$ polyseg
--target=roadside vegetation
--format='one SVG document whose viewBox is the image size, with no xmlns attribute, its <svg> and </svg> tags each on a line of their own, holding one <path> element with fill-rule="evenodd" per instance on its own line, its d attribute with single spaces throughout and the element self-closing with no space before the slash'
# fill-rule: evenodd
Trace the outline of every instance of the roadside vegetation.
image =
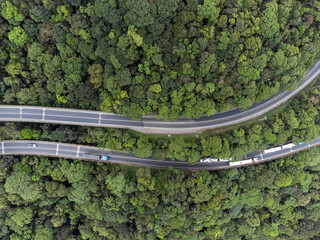
<svg viewBox="0 0 320 240">
<path fill-rule="evenodd" d="M 92 163 L 83 161 L 59 159 L 52 159 L 44 157 L 24 157 L 0 156 L 0 239 L 28 239 L 37 240 L 64 239 L 68 240 L 85 239 L 95 240 L 102 239 L 116 240 L 121 239 L 138 239 L 142 240 L 173 239 L 195 240 L 204 239 L 221 239 L 225 240 L 246 239 L 316 239 L 320 237 L 320 191 L 319 177 L 320 165 L 320 148 L 316 148 L 264 164 L 243 168 L 213 172 L 206 171 L 193 173 L 173 170 L 153 170 L 146 168 L 127 167 L 105 163 Z"/>
<path fill-rule="evenodd" d="M 319 1 L 303 1 L 291 0 L 279 2 L 275 1 L 247 0 L 242 1 L 182 0 L 124 0 L 116 1 L 94 0 L 89 1 L 73 0 L 29 0 L 3 0 L 0 4 L 0 57 L 8 76 L 0 84 L 0 104 L 23 104 L 45 106 L 60 106 L 64 107 L 101 110 L 126 115 L 134 119 L 140 119 L 142 115 L 153 113 L 166 120 L 176 120 L 180 114 L 191 119 L 236 107 L 247 108 L 255 102 L 259 102 L 275 94 L 282 88 L 294 87 L 300 81 L 320 52 L 319 13 L 320 5 Z"/>
</svg>

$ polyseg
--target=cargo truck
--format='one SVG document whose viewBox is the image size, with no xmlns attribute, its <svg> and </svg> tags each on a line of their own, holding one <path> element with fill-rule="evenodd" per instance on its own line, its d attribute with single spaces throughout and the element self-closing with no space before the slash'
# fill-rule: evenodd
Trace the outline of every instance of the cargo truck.
<svg viewBox="0 0 320 240">
<path fill-rule="evenodd" d="M 239 166 L 252 163 L 255 162 L 259 161 L 258 160 L 258 158 L 250 158 L 252 159 L 245 160 L 234 162 L 229 162 L 229 166 Z"/>
<path fill-rule="evenodd" d="M 264 150 L 263 154 L 271 153 L 276 152 L 282 150 L 282 148 L 280 147 L 275 147 L 273 148 L 272 148 Z"/>
<path fill-rule="evenodd" d="M 200 159 L 200 162 L 218 162 L 218 159 L 208 158 L 204 158 L 206 159 Z"/>
<path fill-rule="evenodd" d="M 285 145 L 284 146 L 283 144 L 282 149 L 289 149 L 295 146 L 295 144 L 291 143 Z"/>
<path fill-rule="evenodd" d="M 101 155 L 89 153 L 83 153 L 83 158 L 91 159 L 96 160 L 103 160 L 105 161 L 109 159 L 109 156 L 105 155 Z"/>
</svg>

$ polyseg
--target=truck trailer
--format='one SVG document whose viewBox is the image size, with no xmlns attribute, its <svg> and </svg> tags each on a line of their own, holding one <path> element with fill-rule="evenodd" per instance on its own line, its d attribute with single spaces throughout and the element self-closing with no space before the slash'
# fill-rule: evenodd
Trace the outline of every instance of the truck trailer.
<svg viewBox="0 0 320 240">
<path fill-rule="evenodd" d="M 85 158 L 95 160 L 103 160 L 105 161 L 109 159 L 109 156 L 105 155 L 94 154 L 90 153 L 83 153 L 83 158 Z"/>
<path fill-rule="evenodd" d="M 264 150 L 264 153 L 263 154 L 271 153 L 276 152 L 282 150 L 282 147 L 280 146 L 278 147 L 276 147 Z"/>
<path fill-rule="evenodd" d="M 239 166 L 252 163 L 255 162 L 259 161 L 258 160 L 258 158 L 253 158 L 249 159 L 240 161 L 233 162 L 229 162 L 229 166 Z"/>
</svg>

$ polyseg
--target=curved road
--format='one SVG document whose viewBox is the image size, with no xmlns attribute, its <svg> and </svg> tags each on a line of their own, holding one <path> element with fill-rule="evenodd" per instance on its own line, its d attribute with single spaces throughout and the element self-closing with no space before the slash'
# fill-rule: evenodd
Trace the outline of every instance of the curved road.
<svg viewBox="0 0 320 240">
<path fill-rule="evenodd" d="M 140 121 L 136 121 L 124 116 L 101 112 L 58 108 L 36 107 L 24 106 L 0 105 L 0 121 L 17 121 L 26 122 L 51 123 L 77 125 L 131 129 L 141 133 L 156 134 L 192 134 L 201 132 L 210 129 L 224 127 L 244 122 L 259 117 L 276 108 L 287 101 L 302 90 L 316 78 L 320 73 L 320 60 L 310 70 L 306 75 L 304 81 L 300 84 L 298 88 L 293 91 L 285 91 L 261 103 L 253 105 L 250 109 L 243 111 L 236 109 L 220 113 L 213 114 L 212 116 L 204 116 L 198 119 L 193 120 L 182 118 L 179 121 L 173 122 L 157 120 L 155 116 L 146 116 Z"/>
<path fill-rule="evenodd" d="M 148 167 L 161 169 L 165 169 L 171 166 L 176 169 L 192 171 L 209 170 L 216 170 L 227 169 L 237 167 L 247 166 L 273 160 L 282 157 L 320 145 L 320 136 L 316 140 L 310 143 L 302 143 L 301 145 L 297 145 L 291 148 L 284 149 L 271 153 L 262 154 L 258 151 L 246 154 L 246 158 L 249 159 L 254 157 L 258 159 L 257 161 L 249 164 L 245 164 L 238 166 L 230 166 L 228 161 L 222 162 L 215 162 L 211 163 L 203 162 L 199 162 L 193 165 L 189 164 L 185 162 L 167 159 L 162 161 L 150 158 L 139 158 L 132 154 L 111 151 L 107 149 L 101 149 L 94 147 L 80 145 L 40 141 L 4 141 L 0 142 L 0 155 L 37 155 L 84 160 L 97 161 L 93 159 L 84 158 L 83 154 L 88 153 L 100 155 L 109 155 L 109 161 L 98 160 L 98 162 L 105 162 L 136 166 Z M 38 146 L 32 148 L 27 146 L 34 143 Z"/>
</svg>

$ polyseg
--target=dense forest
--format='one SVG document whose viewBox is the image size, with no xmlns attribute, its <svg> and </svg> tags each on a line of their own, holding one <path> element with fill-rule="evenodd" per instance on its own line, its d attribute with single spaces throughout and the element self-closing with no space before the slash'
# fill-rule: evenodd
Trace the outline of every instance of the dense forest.
<svg viewBox="0 0 320 240">
<path fill-rule="evenodd" d="M 142 115 L 153 113 L 166 120 L 175 120 L 181 115 L 191 118 L 196 118 L 238 106 L 244 109 L 273 95 L 283 88 L 294 87 L 301 79 L 320 53 L 320 35 L 319 31 L 320 13 L 320 2 L 313 0 L 304 1 L 290 0 L 283 1 L 241 0 L 87 0 L 2 0 L 0 4 L 0 60 L 4 65 L 7 76 L 0 83 L 0 104 L 20 104 L 95 109 L 127 115 L 134 119 L 140 119 Z"/>
<path fill-rule="evenodd" d="M 74 240 L 86 239 L 91 240 L 128 240 L 132 239 L 149 240 L 163 239 L 174 240 L 193 240 L 220 239 L 227 240 L 254 239 L 289 239 L 293 240 L 310 239 L 319 239 L 320 235 L 320 148 L 314 149 L 268 163 L 255 166 L 216 172 L 207 171 L 192 173 L 173 170 L 162 171 L 139 168 L 61 159 L 52 159 L 44 157 L 26 157 L 0 156 L 0 238 L 6 240 L 20 240 L 24 239 L 45 240 L 55 239 Z"/>
<path fill-rule="evenodd" d="M 320 0 L 274 0 L 27 0 L 0 0 L 0 104 L 19 104 L 100 110 L 125 115 L 137 120 L 143 115 L 154 114 L 165 120 L 177 120 L 179 116 L 195 118 L 236 107 L 246 109 L 256 102 L 260 102 L 282 90 L 296 87 L 310 67 L 320 57 Z M 159 239 L 178 240 L 240 240 L 245 239 L 280 240 L 320 239 L 320 147 L 263 164 L 242 168 L 221 171 L 185 172 L 170 168 L 164 171 L 102 163 L 34 156 L 0 156 L 0 239 L 9 240 L 105 240 L 155 240 Z M 140 134 L 129 130 L 32 123 L 0 123 L 0 140 L 33 139 L 92 145 L 113 150 L 133 153 L 140 157 L 152 157 L 160 160 L 168 158 L 194 163 L 207 156 L 220 158 L 241 157 L 246 153 L 291 141 L 297 142 L 314 140 L 320 133 L 320 85 L 315 83 L 283 107 L 268 115 L 267 120 L 250 122 L 231 128 L 205 132 L 196 136 L 156 136 Z"/>
</svg>

